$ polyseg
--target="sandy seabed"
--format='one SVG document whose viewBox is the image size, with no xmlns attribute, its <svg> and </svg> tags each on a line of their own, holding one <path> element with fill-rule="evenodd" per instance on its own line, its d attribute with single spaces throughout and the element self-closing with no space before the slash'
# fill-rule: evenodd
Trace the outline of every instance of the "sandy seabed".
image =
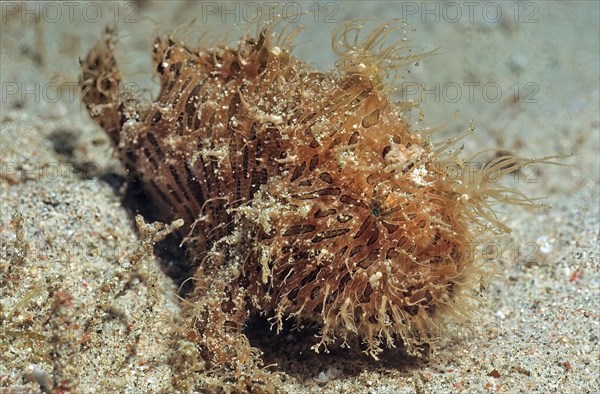
<svg viewBox="0 0 600 394">
<path fill-rule="evenodd" d="M 529 157 L 576 152 L 577 156 L 563 160 L 569 167 L 549 166 L 531 168 L 508 180 L 530 195 L 543 196 L 552 208 L 539 210 L 509 206 L 500 209 L 513 229 L 494 262 L 499 273 L 483 291 L 484 303 L 472 322 L 449 332 L 438 353 L 424 359 L 408 357 L 399 349 L 387 350 L 379 363 L 362 354 L 358 346 L 321 355 L 311 351 L 312 333 L 292 332 L 277 336 L 262 321 L 255 322 L 248 333 L 253 345 L 263 350 L 265 363 L 283 373 L 283 393 L 462 393 L 497 392 L 594 393 L 600 391 L 600 281 L 598 257 L 600 188 L 599 76 L 599 2 L 553 2 L 455 2 L 295 2 L 286 10 L 316 11 L 302 19 L 306 31 L 299 37 L 295 55 L 326 71 L 335 59 L 330 47 L 331 32 L 339 22 L 355 17 L 404 18 L 415 28 L 414 42 L 428 50 L 441 46 L 437 55 L 425 59 L 401 80 L 404 99 L 421 100 L 426 123 L 441 127 L 440 140 L 475 124 L 476 133 L 464 142 L 467 153 L 499 146 Z M 105 25 L 116 22 L 119 34 L 118 55 L 127 79 L 155 94 L 158 86 L 151 73 L 150 56 L 153 35 L 177 31 L 180 36 L 229 31 L 233 41 L 243 34 L 254 7 L 239 2 L 94 2 L 2 3 L 0 77 L 2 85 L 0 156 L 0 392 L 50 392 L 57 381 L 68 381 L 77 392 L 172 392 L 173 373 L 211 381 L 201 372 L 180 362 L 189 349 L 174 348 L 167 335 L 170 316 L 178 313 L 177 287 L 164 272 L 165 264 L 149 252 L 156 229 L 142 224 L 140 230 L 121 199 L 121 165 L 114 160 L 107 136 L 90 120 L 80 103 L 77 85 L 79 59 L 95 43 Z"/>
</svg>

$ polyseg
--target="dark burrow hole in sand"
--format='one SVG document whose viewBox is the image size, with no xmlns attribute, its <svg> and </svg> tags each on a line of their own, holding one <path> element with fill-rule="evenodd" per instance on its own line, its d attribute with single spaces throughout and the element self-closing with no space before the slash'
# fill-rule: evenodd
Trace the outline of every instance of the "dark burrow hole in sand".
<svg viewBox="0 0 600 394">
<path fill-rule="evenodd" d="M 78 132 L 64 128 L 56 128 L 48 137 L 48 138 L 52 144 L 53 148 L 56 153 L 64 156 L 71 157 L 78 143 L 79 137 Z"/>
<path fill-rule="evenodd" d="M 117 193 L 125 183 L 125 178 L 121 175 L 102 168 L 96 163 L 92 161 L 83 161 L 75 156 L 75 151 L 80 143 L 80 132 L 72 129 L 59 127 L 54 130 L 47 138 L 51 142 L 53 149 L 64 161 L 72 166 L 74 173 L 82 179 L 87 180 L 98 179 L 107 184 Z"/>
</svg>

